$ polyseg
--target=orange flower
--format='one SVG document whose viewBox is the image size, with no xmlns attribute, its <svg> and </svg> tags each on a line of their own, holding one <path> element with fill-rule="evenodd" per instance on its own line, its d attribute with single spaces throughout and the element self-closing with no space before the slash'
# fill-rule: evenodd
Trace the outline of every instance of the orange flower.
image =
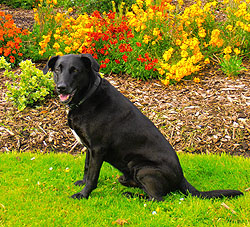
<svg viewBox="0 0 250 227">
<path fill-rule="evenodd" d="M 23 30 L 19 28 L 17 28 L 11 15 L 0 12 L 0 37 L 1 45 L 0 54 L 5 56 L 7 61 L 11 62 L 12 63 L 16 63 L 16 60 L 18 56 L 22 56 L 23 55 L 19 51 L 21 47 L 22 39 L 18 36 L 22 35 L 26 35 L 27 34 L 27 30 Z"/>
<path fill-rule="evenodd" d="M 14 56 L 10 56 L 10 62 L 13 63 L 15 62 L 15 57 Z"/>
</svg>

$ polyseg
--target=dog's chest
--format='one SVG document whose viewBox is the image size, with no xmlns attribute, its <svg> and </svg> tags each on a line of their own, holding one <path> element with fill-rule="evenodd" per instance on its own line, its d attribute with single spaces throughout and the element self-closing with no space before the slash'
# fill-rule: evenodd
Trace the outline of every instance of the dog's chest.
<svg viewBox="0 0 250 227">
<path fill-rule="evenodd" d="M 81 144 L 82 144 L 82 142 L 80 138 L 77 134 L 72 128 L 71 130 L 72 132 L 77 141 Z"/>
<path fill-rule="evenodd" d="M 66 110 L 66 112 L 68 115 L 68 123 L 71 130 L 73 134 L 77 141 L 81 144 L 83 144 L 80 138 L 74 129 L 72 129 L 72 124 L 71 120 L 69 116 L 69 110 Z"/>
</svg>

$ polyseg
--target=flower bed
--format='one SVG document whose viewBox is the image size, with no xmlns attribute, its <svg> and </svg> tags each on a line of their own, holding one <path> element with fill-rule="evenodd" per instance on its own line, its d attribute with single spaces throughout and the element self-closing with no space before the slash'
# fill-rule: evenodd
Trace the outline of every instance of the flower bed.
<svg viewBox="0 0 250 227">
<path fill-rule="evenodd" d="M 170 0 L 155 1 L 151 0 L 144 1 L 138 0 L 130 8 L 126 8 L 125 3 L 121 3 L 117 10 L 113 1 L 113 11 L 107 12 L 95 11 L 91 14 L 74 15 L 74 9 L 70 8 L 66 11 L 58 10 L 56 0 L 42 0 L 34 10 L 34 18 L 36 22 L 33 30 L 30 34 L 16 27 L 10 15 L 0 14 L 0 54 L 5 56 L 7 60 L 13 64 L 17 64 L 22 58 L 30 58 L 34 60 L 46 59 L 53 55 L 91 53 L 101 65 L 101 73 L 125 73 L 142 80 L 158 78 L 166 85 L 176 83 L 182 80 L 193 78 L 195 82 L 199 82 L 198 73 L 212 60 L 216 59 L 221 66 L 224 73 L 230 76 L 237 75 L 242 71 L 241 62 L 241 57 L 249 57 L 250 41 L 250 27 L 249 22 L 250 18 L 249 1 L 227 0 L 220 2 L 215 1 L 204 4 L 200 1 L 187 7 L 183 7 L 183 2 L 179 0 L 177 4 L 173 4 Z M 218 18 L 219 14 L 224 16 L 223 20 Z"/>
<path fill-rule="evenodd" d="M 179 0 L 177 5 L 173 5 L 169 0 L 156 1 L 149 0 L 145 1 L 139 0 L 128 9 L 122 3 L 116 11 L 114 4 L 113 11 L 101 13 L 96 11 L 90 15 L 85 14 L 75 17 L 69 16 L 73 11 L 72 7 L 65 13 L 55 12 L 53 1 L 42 1 L 35 10 L 36 25 L 43 35 L 40 45 L 40 54 L 46 58 L 52 55 L 60 55 L 72 53 L 91 53 L 101 64 L 102 72 L 127 73 L 140 79 L 160 78 L 165 85 L 194 77 L 195 82 L 200 80 L 195 75 L 203 69 L 205 65 L 210 63 L 211 58 L 216 55 L 220 62 L 229 61 L 230 57 L 234 58 L 233 64 L 237 65 L 242 64 L 239 55 L 249 57 L 250 28 L 249 23 L 250 18 L 249 1 L 244 2 L 236 0 L 224 1 L 220 3 L 215 1 L 202 5 L 200 1 L 186 8 L 182 8 L 183 2 Z M 218 7 L 226 17 L 223 21 L 219 21 L 216 17 Z M 237 75 L 242 68 L 237 67 L 228 71 L 229 76 L 234 69 Z"/>
</svg>

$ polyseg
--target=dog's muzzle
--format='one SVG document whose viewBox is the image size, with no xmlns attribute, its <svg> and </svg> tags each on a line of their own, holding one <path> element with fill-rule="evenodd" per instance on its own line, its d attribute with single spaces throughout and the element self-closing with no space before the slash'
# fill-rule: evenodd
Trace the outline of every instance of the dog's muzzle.
<svg viewBox="0 0 250 227">
<path fill-rule="evenodd" d="M 74 95 L 76 90 L 75 90 L 70 94 L 65 94 L 63 93 L 59 94 L 59 98 L 61 103 L 65 104 L 69 104 L 71 101 Z"/>
</svg>

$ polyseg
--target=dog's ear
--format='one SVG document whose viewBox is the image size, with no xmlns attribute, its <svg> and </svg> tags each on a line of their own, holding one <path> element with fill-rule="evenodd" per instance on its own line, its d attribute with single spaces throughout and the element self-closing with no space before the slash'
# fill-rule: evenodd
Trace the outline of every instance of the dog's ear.
<svg viewBox="0 0 250 227">
<path fill-rule="evenodd" d="M 46 65 L 43 69 L 43 73 L 44 75 L 48 73 L 47 72 L 49 71 L 50 68 L 53 72 L 55 64 L 59 57 L 60 56 L 52 56 L 48 61 Z"/>
<path fill-rule="evenodd" d="M 96 60 L 95 60 L 91 54 L 81 54 L 81 59 L 85 62 L 83 63 L 87 66 L 86 67 L 90 69 L 90 67 L 93 71 L 98 72 L 99 72 L 100 66 Z"/>
</svg>

